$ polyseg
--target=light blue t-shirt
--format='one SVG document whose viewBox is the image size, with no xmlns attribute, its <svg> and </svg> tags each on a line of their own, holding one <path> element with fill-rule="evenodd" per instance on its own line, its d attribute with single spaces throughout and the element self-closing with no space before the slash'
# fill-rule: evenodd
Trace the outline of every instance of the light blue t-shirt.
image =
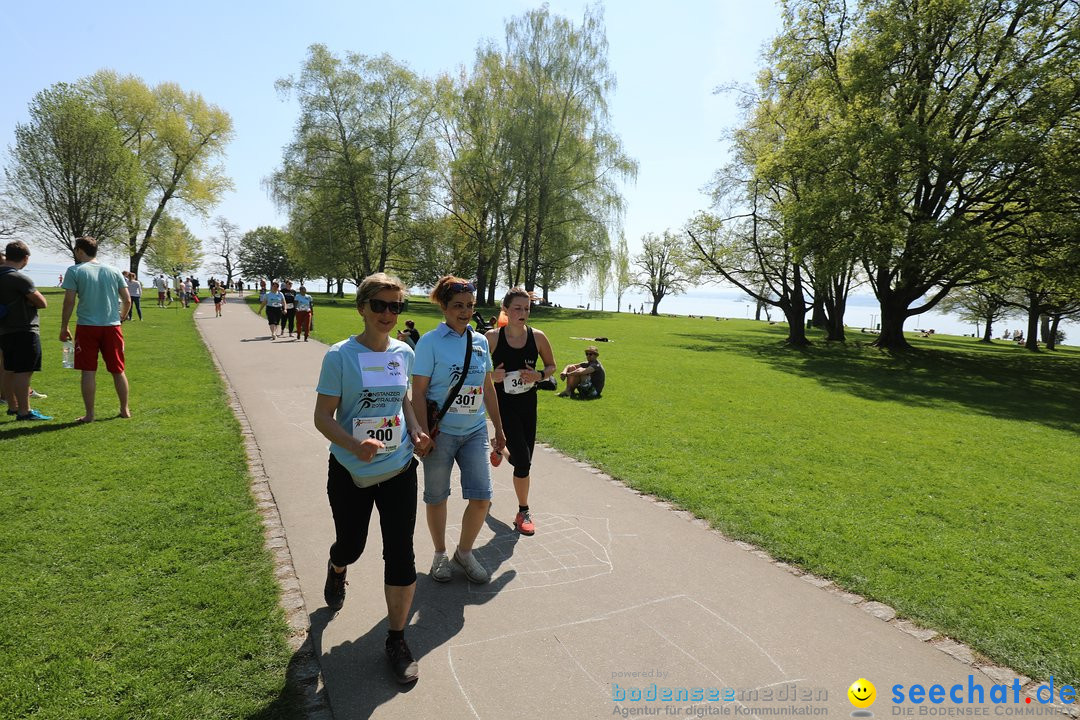
<svg viewBox="0 0 1080 720">
<path fill-rule="evenodd" d="M 127 281 L 117 269 L 91 261 L 70 266 L 65 272 L 62 285 L 63 289 L 76 291 L 78 298 L 76 310 L 77 325 L 90 326 L 116 326 L 121 324 L 119 310 L 120 306 L 119 291 L 127 288 Z"/>
<path fill-rule="evenodd" d="M 406 344 L 391 338 L 386 352 L 374 352 L 351 337 L 332 346 L 324 357 L 316 391 L 321 394 L 341 398 L 335 417 L 343 429 L 357 437 L 372 437 L 385 442 L 388 451 L 378 454 L 369 462 L 362 461 L 352 453 L 335 443 L 331 443 L 330 449 L 334 456 L 353 476 L 361 487 L 363 478 L 390 477 L 403 469 L 412 459 L 413 443 L 408 433 L 402 407 L 414 363 L 414 351 Z M 389 447 L 398 442 L 396 450 Z"/>
<path fill-rule="evenodd" d="M 310 311 L 312 306 L 312 298 L 310 295 L 298 294 L 295 297 L 295 303 L 297 311 Z"/>
<path fill-rule="evenodd" d="M 279 292 L 266 292 L 264 299 L 267 307 L 271 307 L 284 308 L 285 300 L 283 293 Z"/>
<path fill-rule="evenodd" d="M 412 374 L 431 378 L 426 397 L 441 407 L 448 393 L 460 376 L 463 366 L 466 343 L 466 335 L 459 335 L 444 322 L 420 338 L 415 349 L 416 359 Z M 485 407 L 483 401 L 483 392 L 485 377 L 493 368 L 487 341 L 483 334 L 472 332 L 472 356 L 468 375 L 459 394 L 439 425 L 440 431 L 456 435 L 467 435 L 485 426 Z"/>
</svg>

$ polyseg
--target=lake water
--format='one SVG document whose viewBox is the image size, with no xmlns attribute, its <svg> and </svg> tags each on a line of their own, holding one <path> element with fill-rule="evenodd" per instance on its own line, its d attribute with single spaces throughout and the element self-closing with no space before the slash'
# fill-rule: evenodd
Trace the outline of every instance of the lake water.
<svg viewBox="0 0 1080 720">
<path fill-rule="evenodd" d="M 658 310 L 661 314 L 714 316 L 730 318 L 753 318 L 756 306 L 741 291 L 712 286 L 694 288 L 685 294 L 665 297 L 661 302 Z M 955 316 L 931 311 L 908 319 L 905 330 L 934 328 L 939 334 L 968 335 L 976 333 L 975 326 L 961 321 Z M 845 320 L 849 328 L 869 328 L 880 322 L 880 309 L 875 297 L 867 295 L 852 295 L 849 299 Z M 36 283 L 44 287 L 58 286 L 59 277 L 71 264 L 43 262 L 36 264 L 32 258 L 27 270 Z M 549 300 L 566 308 L 587 307 L 597 309 L 601 305 L 586 292 L 571 287 L 550 293 Z M 626 292 L 623 297 L 622 310 L 628 313 L 630 308 L 651 310 L 651 300 L 645 295 Z M 1060 327 L 1066 334 L 1066 344 L 1075 345 L 1080 343 L 1080 323 L 1063 322 Z M 1020 328 L 1026 332 L 1026 319 L 1018 316 L 999 323 L 994 329 L 994 337 L 1000 337 L 1005 328 Z M 326 292 L 325 280 L 313 279 L 305 283 L 311 292 Z M 616 307 L 616 299 L 612 294 L 604 299 L 603 310 L 613 311 Z M 139 276 L 144 287 L 151 287 L 152 275 L 144 273 Z M 777 309 L 770 309 L 773 321 L 784 321 L 783 314 Z M 355 286 L 346 282 L 345 289 L 347 295 L 355 291 Z M 124 265 L 113 262 L 114 266 L 124 270 Z M 205 285 L 205 277 L 200 279 Z"/>
</svg>

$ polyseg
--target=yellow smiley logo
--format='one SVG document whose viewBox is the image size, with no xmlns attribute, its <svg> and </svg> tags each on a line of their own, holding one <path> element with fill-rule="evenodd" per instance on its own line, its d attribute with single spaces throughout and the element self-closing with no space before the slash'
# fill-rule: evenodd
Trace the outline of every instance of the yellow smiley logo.
<svg viewBox="0 0 1080 720">
<path fill-rule="evenodd" d="M 876 698 L 876 689 L 874 685 L 864 678 L 860 678 L 851 685 L 848 689 L 848 697 L 853 706 L 860 708 L 866 708 L 872 705 Z"/>
</svg>

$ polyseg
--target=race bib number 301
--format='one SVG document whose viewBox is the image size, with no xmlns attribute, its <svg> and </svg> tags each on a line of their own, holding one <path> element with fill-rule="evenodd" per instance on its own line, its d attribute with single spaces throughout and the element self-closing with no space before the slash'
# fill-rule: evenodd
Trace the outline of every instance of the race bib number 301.
<svg viewBox="0 0 1080 720">
<path fill-rule="evenodd" d="M 459 415 L 474 415 L 483 411 L 483 386 L 475 385 L 464 385 L 449 408 L 448 413 Z"/>
<path fill-rule="evenodd" d="M 393 452 L 401 445 L 403 434 L 403 426 L 398 415 L 392 417 L 365 417 L 353 419 L 353 437 L 359 440 L 375 439 L 383 442 L 384 446 L 378 450 L 376 454 L 385 454 Z"/>
</svg>

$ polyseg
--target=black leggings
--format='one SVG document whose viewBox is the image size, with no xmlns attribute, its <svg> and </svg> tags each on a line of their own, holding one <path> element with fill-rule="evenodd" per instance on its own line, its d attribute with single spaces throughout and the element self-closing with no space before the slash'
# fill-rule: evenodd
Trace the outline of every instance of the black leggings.
<svg viewBox="0 0 1080 720">
<path fill-rule="evenodd" d="M 290 335 L 294 333 L 294 325 L 296 314 L 295 308 L 283 312 L 280 323 L 282 330 L 285 330 L 287 325 L 287 330 Z"/>
<path fill-rule="evenodd" d="M 514 469 L 514 476 L 520 478 L 529 477 L 531 470 L 531 460 L 535 444 L 537 417 L 537 392 L 533 390 L 519 395 L 510 395 L 499 393 L 500 414 L 510 456 L 510 462 Z"/>
<path fill-rule="evenodd" d="M 350 473 L 331 454 L 329 458 L 327 491 L 335 524 L 336 540 L 330 548 L 330 560 L 336 567 L 344 567 L 356 561 L 365 549 L 373 506 L 378 508 L 383 543 L 384 583 L 390 586 L 409 586 L 416 581 L 415 560 L 413 544 L 417 502 L 417 462 L 414 457 L 401 473 L 372 487 L 362 488 L 356 486 Z"/>
<path fill-rule="evenodd" d="M 141 296 L 131 296 L 132 303 L 132 307 L 130 308 L 127 316 L 127 320 L 132 320 L 132 310 L 136 311 L 140 320 L 142 320 L 141 305 L 140 307 Z"/>
</svg>

